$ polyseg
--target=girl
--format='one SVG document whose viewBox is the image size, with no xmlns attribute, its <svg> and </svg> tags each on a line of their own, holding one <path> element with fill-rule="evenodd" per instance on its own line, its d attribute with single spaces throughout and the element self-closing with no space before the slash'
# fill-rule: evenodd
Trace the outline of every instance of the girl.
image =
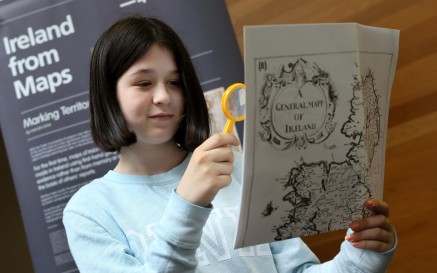
<svg viewBox="0 0 437 273">
<path fill-rule="evenodd" d="M 365 205 L 375 212 L 374 216 L 353 222 L 350 227 L 354 232 L 347 235 L 339 253 L 333 260 L 322 264 L 299 238 L 236 250 L 232 249 L 240 191 L 241 155 L 233 152 L 229 146 L 239 145 L 237 138 L 231 134 L 219 134 L 209 137 L 209 122 L 205 100 L 188 53 L 176 33 L 164 23 L 155 19 L 132 17 L 116 22 L 98 40 L 92 55 L 90 70 L 91 131 L 96 144 L 105 151 L 118 151 L 121 157 L 115 168 L 102 177 L 81 188 L 71 199 L 65 209 L 63 219 L 72 253 L 80 272 L 263 272 L 384 272 L 394 252 L 395 240 L 394 230 L 388 219 L 388 206 L 381 200 L 368 200 Z"/>
</svg>

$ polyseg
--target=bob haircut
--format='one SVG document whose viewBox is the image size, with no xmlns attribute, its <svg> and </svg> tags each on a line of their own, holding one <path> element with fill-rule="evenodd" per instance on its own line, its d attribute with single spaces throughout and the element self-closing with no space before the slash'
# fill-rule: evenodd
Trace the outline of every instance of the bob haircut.
<svg viewBox="0 0 437 273">
<path fill-rule="evenodd" d="M 208 138 L 210 133 L 209 116 L 204 96 L 189 55 L 183 43 L 174 30 L 164 23 L 156 19 L 135 16 L 123 19 L 115 23 L 100 36 L 93 50 L 90 65 L 90 84 L 89 88 L 90 102 L 91 134 L 96 144 L 104 151 L 119 151 L 124 146 L 128 146 L 136 142 L 136 136 L 128 127 L 121 112 L 116 93 L 117 82 L 124 72 L 140 58 L 145 55 L 154 44 L 158 44 L 167 48 L 173 53 L 180 78 L 184 99 L 184 117 L 174 137 L 176 143 L 188 151 L 192 151 Z"/>
</svg>

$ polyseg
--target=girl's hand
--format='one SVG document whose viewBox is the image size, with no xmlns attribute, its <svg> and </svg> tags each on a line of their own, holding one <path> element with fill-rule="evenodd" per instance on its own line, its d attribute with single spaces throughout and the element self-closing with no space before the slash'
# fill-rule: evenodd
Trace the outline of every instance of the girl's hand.
<svg viewBox="0 0 437 273">
<path fill-rule="evenodd" d="M 393 227 L 388 219 L 389 213 L 389 208 L 387 204 L 381 200 L 375 199 L 369 199 L 364 203 L 365 207 L 374 212 L 374 215 L 352 222 L 350 227 L 354 232 L 351 234 L 346 236 L 345 239 L 352 243 L 353 246 L 357 248 L 371 250 L 379 252 L 385 252 L 391 249 L 394 245 L 395 236 Z"/>
<path fill-rule="evenodd" d="M 192 157 L 179 185 L 176 190 L 177 194 L 190 203 L 205 207 L 209 206 L 212 201 L 220 189 L 229 185 L 232 181 L 231 174 L 233 170 L 233 162 L 234 158 L 233 153 L 229 145 L 238 146 L 240 141 L 232 134 L 222 133 L 211 137 L 194 150 Z"/>
</svg>

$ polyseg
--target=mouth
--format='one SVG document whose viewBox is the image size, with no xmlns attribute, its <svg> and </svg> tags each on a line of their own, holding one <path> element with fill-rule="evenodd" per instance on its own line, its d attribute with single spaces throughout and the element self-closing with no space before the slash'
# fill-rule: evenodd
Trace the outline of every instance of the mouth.
<svg viewBox="0 0 437 273">
<path fill-rule="evenodd" d="M 157 114 L 149 115 L 149 118 L 156 120 L 167 120 L 172 119 L 174 115 L 169 113 L 159 113 Z"/>
</svg>

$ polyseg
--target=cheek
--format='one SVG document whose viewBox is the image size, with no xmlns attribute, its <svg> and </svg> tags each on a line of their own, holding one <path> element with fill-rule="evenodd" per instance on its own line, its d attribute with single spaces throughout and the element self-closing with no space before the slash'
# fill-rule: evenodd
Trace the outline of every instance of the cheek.
<svg viewBox="0 0 437 273">
<path fill-rule="evenodd" d="M 136 123 L 137 122 L 146 115 L 145 113 L 147 110 L 147 98 L 136 96 L 133 96 L 129 97 L 124 97 L 122 98 L 118 97 L 118 100 L 120 107 L 121 112 L 124 118 L 128 124 Z"/>
</svg>

